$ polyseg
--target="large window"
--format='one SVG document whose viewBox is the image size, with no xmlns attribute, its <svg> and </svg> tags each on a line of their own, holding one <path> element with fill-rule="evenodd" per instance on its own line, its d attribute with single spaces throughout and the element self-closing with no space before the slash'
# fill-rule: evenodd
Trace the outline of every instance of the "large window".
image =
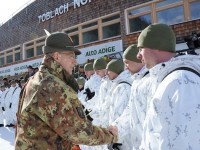
<svg viewBox="0 0 200 150">
<path fill-rule="evenodd" d="M 83 44 L 96 41 L 98 40 L 98 29 L 94 29 L 96 30 L 92 30 L 85 32 L 83 32 Z"/>
<path fill-rule="evenodd" d="M 141 16 L 134 18 L 133 18 L 129 20 L 130 32 L 133 32 L 142 30 L 147 27 L 147 26 L 151 24 L 151 15 L 149 14 Z"/>
<path fill-rule="evenodd" d="M 182 22 L 200 18 L 200 10 L 199 12 L 200 4 L 200 0 L 161 0 L 159 1 L 151 1 L 136 7 L 126 9 L 125 12 L 127 20 L 127 33 L 137 32 L 142 30 L 147 26 L 150 24 L 155 23 L 164 23 L 170 25 L 176 24 L 178 23 L 182 23 Z"/>
<path fill-rule="evenodd" d="M 183 1 L 181 0 L 165 0 L 157 3 L 156 2 L 156 7 L 161 7 L 175 3 Z"/>
<path fill-rule="evenodd" d="M 152 23 L 151 8 L 151 6 L 145 6 L 140 8 L 128 10 L 129 27 L 129 32 L 134 32 L 142 30 Z"/>
<path fill-rule="evenodd" d="M 6 63 L 12 63 L 13 61 L 13 55 L 11 54 L 12 55 L 8 55 L 6 58 Z"/>
<path fill-rule="evenodd" d="M 109 38 L 112 37 L 117 36 L 121 34 L 120 23 L 116 23 L 108 26 L 103 27 L 103 39 Z"/>
<path fill-rule="evenodd" d="M 79 44 L 79 35 L 77 34 L 73 35 L 70 36 L 73 42 L 74 46 L 80 45 Z"/>
<path fill-rule="evenodd" d="M 36 55 L 39 56 L 37 55 L 42 55 L 43 54 L 42 47 L 44 46 L 37 46 L 36 51 Z"/>
<path fill-rule="evenodd" d="M 118 14 L 114 15 L 112 15 L 108 17 L 104 18 L 100 21 L 102 21 L 102 35 L 103 33 L 102 37 L 103 36 L 102 38 L 105 39 L 121 35 L 121 28 L 120 19 L 120 15 Z"/>
<path fill-rule="evenodd" d="M 0 57 L 0 66 L 4 65 L 5 61 L 4 62 L 4 57 Z"/>
<path fill-rule="evenodd" d="M 72 28 L 65 31 L 64 32 L 68 34 L 71 38 L 73 42 L 74 46 L 80 45 L 79 44 L 79 38 L 78 27 L 74 27 L 76 28 Z"/>
<path fill-rule="evenodd" d="M 29 48 L 31 49 L 27 49 L 26 52 L 26 58 L 29 58 L 34 57 L 34 48 Z"/>
<path fill-rule="evenodd" d="M 16 61 L 20 61 L 21 59 L 21 47 L 16 47 L 14 50 L 14 59 L 15 63 Z"/>
<path fill-rule="evenodd" d="M 85 44 L 101 40 L 109 38 L 112 38 L 121 35 L 121 29 L 120 16 L 118 12 L 109 15 L 98 18 L 89 22 L 84 23 L 77 26 L 71 27 L 73 28 L 64 29 L 63 31 L 68 34 L 71 38 L 75 46 L 82 45 L 80 44 Z"/>
<path fill-rule="evenodd" d="M 196 19 L 200 18 L 200 0 L 193 2 L 190 3 L 191 19 Z"/>
<path fill-rule="evenodd" d="M 21 60 L 21 54 L 22 53 L 18 52 L 16 53 L 15 54 L 15 61 L 17 61 Z"/>
<path fill-rule="evenodd" d="M 20 55 L 19 57 L 15 56 L 19 53 L 21 53 L 21 46 L 19 45 L 17 46 L 16 46 L 12 48 L 10 48 L 1 53 L 0 52 L 0 57 L 1 61 L 0 66 L 7 64 L 8 64 L 21 60 L 21 59 Z"/>
<path fill-rule="evenodd" d="M 182 22 L 184 21 L 183 6 L 179 6 L 179 7 L 172 8 L 164 10 L 157 12 L 157 22 L 159 23 L 163 23 L 168 24 L 168 25 L 177 23 Z"/>
<path fill-rule="evenodd" d="M 32 41 L 28 42 L 24 44 L 24 52 L 25 56 L 24 59 L 29 58 L 35 57 L 38 56 L 43 55 L 42 48 L 44 44 L 45 40 L 45 37 L 41 37 L 41 38 L 36 39 Z"/>
</svg>

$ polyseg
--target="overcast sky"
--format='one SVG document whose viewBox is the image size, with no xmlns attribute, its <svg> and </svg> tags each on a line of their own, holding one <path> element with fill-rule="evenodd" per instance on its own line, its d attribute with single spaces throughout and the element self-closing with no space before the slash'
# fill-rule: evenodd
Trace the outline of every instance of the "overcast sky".
<svg viewBox="0 0 200 150">
<path fill-rule="evenodd" d="M 0 0 L 0 23 L 1 25 L 3 21 L 4 22 L 10 18 L 10 16 L 26 4 L 26 3 L 34 1 L 35 0 Z"/>
</svg>

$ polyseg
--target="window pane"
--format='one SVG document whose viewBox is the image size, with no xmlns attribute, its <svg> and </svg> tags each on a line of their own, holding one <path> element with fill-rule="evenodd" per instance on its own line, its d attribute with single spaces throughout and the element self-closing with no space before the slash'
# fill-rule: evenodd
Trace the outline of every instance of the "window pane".
<svg viewBox="0 0 200 150">
<path fill-rule="evenodd" d="M 159 23 L 164 23 L 169 25 L 172 24 L 179 23 L 184 21 L 183 11 L 183 7 L 181 6 L 173 8 L 158 12 L 157 15 L 158 24 Z"/>
<path fill-rule="evenodd" d="M 9 55 L 5 58 L 7 58 L 6 61 L 7 59 L 7 63 L 12 63 L 13 61 L 13 56 L 11 55 Z"/>
<path fill-rule="evenodd" d="M 41 40 L 36 41 L 36 43 L 40 43 L 45 41 L 45 37 L 44 39 L 39 39 Z"/>
<path fill-rule="evenodd" d="M 27 50 L 26 51 L 26 58 L 30 58 L 34 56 L 34 49 L 32 48 Z"/>
<path fill-rule="evenodd" d="M 85 25 L 83 25 L 82 28 L 83 29 L 97 25 L 97 22 L 95 22 Z"/>
<path fill-rule="evenodd" d="M 141 13 L 146 12 L 151 10 L 151 7 L 149 6 L 145 6 L 147 7 L 144 7 L 132 10 L 128 11 L 128 15 L 130 16 Z"/>
<path fill-rule="evenodd" d="M 16 47 L 18 48 L 15 48 L 15 51 L 20 50 L 20 47 Z"/>
<path fill-rule="evenodd" d="M 4 65 L 4 57 L 3 57 L 1 58 L 0 59 L 0 66 Z"/>
<path fill-rule="evenodd" d="M 196 1 L 198 2 L 192 2 L 190 5 L 191 14 L 191 18 L 194 19 L 200 18 L 200 9 L 199 11 L 200 7 L 200 1 Z"/>
<path fill-rule="evenodd" d="M 70 36 L 74 44 L 74 46 L 80 45 L 79 44 L 79 35 L 78 34 L 76 35 Z"/>
<path fill-rule="evenodd" d="M 118 14 L 104 19 L 102 19 L 102 23 L 103 23 L 116 19 L 120 18 L 120 15 Z"/>
<path fill-rule="evenodd" d="M 12 53 L 13 51 L 14 50 L 10 50 L 5 53 L 9 54 L 7 53 Z"/>
<path fill-rule="evenodd" d="M 174 3 L 176 3 L 184 0 L 164 0 L 164 1 L 156 4 L 157 7 L 161 7 L 167 5 Z"/>
<path fill-rule="evenodd" d="M 149 14 L 147 15 L 146 15 L 135 18 L 129 20 L 130 30 L 130 32 L 134 32 L 142 30 L 152 23 L 151 19 L 151 15 Z"/>
<path fill-rule="evenodd" d="M 103 39 L 108 38 L 115 36 L 117 36 L 121 34 L 120 23 L 115 23 L 117 24 L 113 24 L 108 26 L 103 27 Z"/>
<path fill-rule="evenodd" d="M 15 61 L 17 61 L 21 60 L 21 56 L 20 58 L 21 53 L 19 52 L 17 53 L 15 53 Z"/>
<path fill-rule="evenodd" d="M 42 46 L 37 46 L 36 55 L 39 56 L 37 55 L 42 55 L 43 54 L 42 50 Z"/>
<path fill-rule="evenodd" d="M 83 44 L 95 41 L 99 40 L 98 39 L 98 30 L 96 29 L 94 30 L 93 30 L 86 32 L 83 33 Z"/>
<path fill-rule="evenodd" d="M 32 42 L 27 44 L 26 43 L 26 47 L 32 46 L 34 43 Z"/>
<path fill-rule="evenodd" d="M 74 28 L 74 29 L 67 30 L 65 33 L 69 34 L 70 33 L 78 31 L 78 28 Z"/>
</svg>

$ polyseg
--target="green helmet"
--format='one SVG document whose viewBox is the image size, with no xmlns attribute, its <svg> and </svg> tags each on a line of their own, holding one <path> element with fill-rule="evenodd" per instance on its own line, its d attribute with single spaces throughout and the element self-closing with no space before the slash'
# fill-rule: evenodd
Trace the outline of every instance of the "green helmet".
<svg viewBox="0 0 200 150">
<path fill-rule="evenodd" d="M 126 59 L 134 62 L 141 63 L 141 60 L 137 59 L 137 55 L 139 51 L 139 48 L 138 50 L 137 45 L 133 44 L 134 45 L 130 45 L 124 52 L 123 55 L 123 59 Z"/>
<path fill-rule="evenodd" d="M 106 69 L 115 73 L 119 75 L 120 73 L 124 71 L 124 64 L 122 60 L 118 59 L 114 59 L 110 61 L 107 65 Z"/>
<path fill-rule="evenodd" d="M 106 67 L 107 63 L 105 59 L 101 58 L 97 59 L 94 61 L 93 67 L 95 71 L 98 70 L 106 69 Z"/>
<path fill-rule="evenodd" d="M 84 71 L 93 71 L 94 70 L 93 67 L 93 63 L 88 63 L 84 65 Z"/>
<path fill-rule="evenodd" d="M 77 55 L 81 54 L 81 53 L 78 49 L 74 47 L 73 42 L 69 36 L 65 33 L 57 32 L 59 33 L 54 33 L 48 36 L 45 41 L 45 45 L 43 46 L 43 50 L 42 48 L 44 54 L 53 53 L 51 52 L 67 51 L 71 51 L 75 53 Z"/>
<path fill-rule="evenodd" d="M 170 52 L 175 53 L 176 39 L 175 35 L 172 29 L 168 25 L 164 24 L 160 24 L 156 23 L 158 24 L 152 24 L 145 28 L 141 33 L 138 38 L 138 43 L 137 47 L 143 47 L 147 48 L 156 49 L 163 51 L 167 51 Z"/>
</svg>

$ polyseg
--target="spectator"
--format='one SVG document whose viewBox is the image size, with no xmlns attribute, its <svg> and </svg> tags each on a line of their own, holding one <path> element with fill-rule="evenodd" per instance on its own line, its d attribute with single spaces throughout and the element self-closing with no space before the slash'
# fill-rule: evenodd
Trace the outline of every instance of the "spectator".
<svg viewBox="0 0 200 150">
<path fill-rule="evenodd" d="M 35 74 L 34 69 L 30 64 L 27 68 L 28 70 L 28 72 L 25 77 L 25 81 L 27 81 L 29 78 L 30 77 L 34 75 Z"/>
</svg>

